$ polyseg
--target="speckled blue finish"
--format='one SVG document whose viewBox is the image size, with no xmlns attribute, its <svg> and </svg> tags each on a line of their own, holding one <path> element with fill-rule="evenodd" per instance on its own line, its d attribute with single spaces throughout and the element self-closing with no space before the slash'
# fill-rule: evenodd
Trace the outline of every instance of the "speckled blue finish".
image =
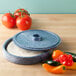
<svg viewBox="0 0 76 76">
<path fill-rule="evenodd" d="M 41 62 L 45 60 L 49 57 L 49 53 L 53 52 L 51 51 L 47 51 L 39 55 L 31 57 L 25 57 L 17 56 L 10 54 L 7 50 L 7 48 L 9 44 L 12 40 L 12 38 L 9 39 L 4 43 L 3 47 L 3 51 L 2 51 L 4 56 L 8 61 L 18 64 L 28 65 L 35 64 Z M 11 51 L 11 50 L 10 49 L 10 51 Z"/>
<path fill-rule="evenodd" d="M 45 31 L 43 30 L 26 30 L 28 31 L 24 31 L 17 34 L 13 37 L 13 40 L 16 45 L 24 49 L 32 50 L 37 51 L 41 51 L 46 50 L 52 48 L 54 48 L 59 45 L 61 40 L 59 36 L 54 33 Z M 37 35 L 37 37 L 34 37 L 34 35 Z"/>
<path fill-rule="evenodd" d="M 8 61 L 18 64 L 22 64 L 25 65 L 23 64 L 28 65 L 35 64 L 41 62 L 45 60 L 49 57 L 49 55 L 52 51 L 52 49 L 58 46 L 60 44 L 61 40 L 59 36 L 51 32 L 49 32 L 42 30 L 26 30 L 28 31 L 24 31 L 17 34 L 12 38 L 9 39 L 4 43 L 3 48 L 3 54 Z M 15 44 L 20 47 L 24 49 L 27 49 L 29 52 L 29 50 L 38 51 L 43 51 L 43 53 L 39 55 L 31 57 L 25 57 L 17 56 L 10 54 L 7 50 L 7 48 L 9 44 L 11 41 L 14 41 Z M 46 51 L 49 49 L 51 49 L 50 51 Z"/>
</svg>

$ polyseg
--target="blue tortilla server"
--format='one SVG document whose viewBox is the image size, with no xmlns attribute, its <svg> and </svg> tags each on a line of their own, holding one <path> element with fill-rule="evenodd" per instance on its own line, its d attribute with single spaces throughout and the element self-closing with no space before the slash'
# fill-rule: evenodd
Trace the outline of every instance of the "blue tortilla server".
<svg viewBox="0 0 76 76">
<path fill-rule="evenodd" d="M 4 43 L 3 48 L 3 54 L 8 61 L 18 64 L 29 65 L 38 63 L 43 61 L 47 59 L 48 58 L 50 53 L 51 53 L 52 49 L 56 48 L 61 42 L 61 41 L 60 37 L 56 34 L 55 33 L 42 30 L 26 30 L 28 31 L 23 31 L 17 34 L 13 37 L 9 39 Z M 25 50 L 30 51 L 37 52 L 35 51 L 39 52 L 43 52 L 41 54 L 34 56 L 29 57 L 31 56 L 28 57 L 24 56 L 25 57 L 21 56 L 17 56 L 8 52 L 7 47 L 8 49 L 8 45 L 12 42 L 18 47 Z M 12 49 L 14 50 L 13 47 Z M 21 51 L 20 49 L 19 51 Z"/>
</svg>

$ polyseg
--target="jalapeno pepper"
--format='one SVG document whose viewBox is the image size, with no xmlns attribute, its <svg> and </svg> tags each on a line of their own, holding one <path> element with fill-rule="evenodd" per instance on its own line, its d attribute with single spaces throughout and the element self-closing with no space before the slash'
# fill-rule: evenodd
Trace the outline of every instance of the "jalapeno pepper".
<svg viewBox="0 0 76 76">
<path fill-rule="evenodd" d="M 50 65 L 55 66 L 62 65 L 60 63 L 55 61 L 50 60 L 45 62 Z"/>
</svg>

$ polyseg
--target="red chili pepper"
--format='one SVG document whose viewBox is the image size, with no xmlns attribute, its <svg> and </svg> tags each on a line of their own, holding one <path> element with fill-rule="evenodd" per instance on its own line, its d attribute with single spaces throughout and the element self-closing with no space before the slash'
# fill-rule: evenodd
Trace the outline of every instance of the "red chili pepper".
<svg viewBox="0 0 76 76">
<path fill-rule="evenodd" d="M 53 59 L 53 61 L 60 62 L 59 57 L 55 59 Z"/>
<path fill-rule="evenodd" d="M 59 58 L 60 63 L 63 64 L 67 66 L 72 66 L 73 62 L 73 60 L 72 55 L 63 54 L 65 55 L 60 55 Z"/>
</svg>

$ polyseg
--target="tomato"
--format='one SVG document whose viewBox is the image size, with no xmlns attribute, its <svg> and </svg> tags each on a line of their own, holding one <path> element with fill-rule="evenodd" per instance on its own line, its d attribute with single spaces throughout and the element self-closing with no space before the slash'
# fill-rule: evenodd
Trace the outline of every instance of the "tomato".
<svg viewBox="0 0 76 76">
<path fill-rule="evenodd" d="M 7 13 L 3 15 L 2 18 L 2 24 L 8 28 L 11 28 L 15 27 L 16 23 L 15 20 L 15 16 L 14 18 L 13 14 L 9 13 Z"/>
<path fill-rule="evenodd" d="M 18 9 L 14 12 L 14 16 L 17 18 L 19 16 L 21 16 L 21 14 L 24 15 L 30 15 L 27 10 L 26 10 L 22 8 L 23 9 Z"/>
<path fill-rule="evenodd" d="M 32 22 L 32 21 L 31 17 L 27 15 L 25 15 L 18 17 L 16 20 L 16 25 L 19 29 L 25 31 L 23 30 L 27 30 L 30 29 Z"/>
</svg>

